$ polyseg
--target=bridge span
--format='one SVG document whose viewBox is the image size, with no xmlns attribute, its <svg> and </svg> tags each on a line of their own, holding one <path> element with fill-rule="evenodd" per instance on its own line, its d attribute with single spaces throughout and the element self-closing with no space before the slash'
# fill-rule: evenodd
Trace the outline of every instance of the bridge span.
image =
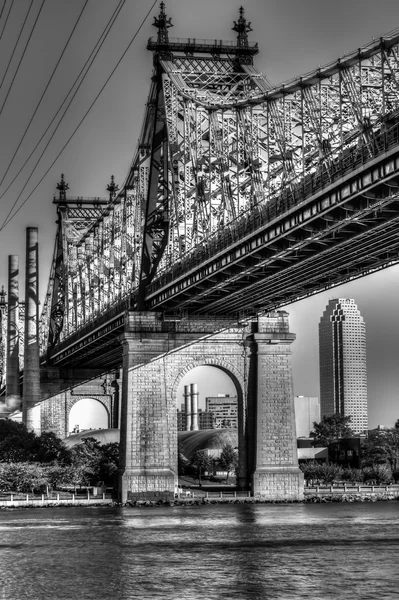
<svg viewBox="0 0 399 600">
<path fill-rule="evenodd" d="M 154 23 L 158 33 L 146 46 L 154 55 L 154 68 L 138 147 L 125 182 L 120 189 L 112 176 L 104 199 L 72 198 L 63 175 L 57 188 L 58 225 L 53 262 L 39 328 L 41 373 L 48 389 L 70 384 L 122 369 L 120 494 L 122 499 L 172 493 L 177 476 L 176 391 L 183 372 L 201 364 L 211 364 L 230 374 L 237 387 L 240 410 L 240 486 L 252 485 L 252 493 L 271 498 L 300 498 L 304 490 L 296 458 L 290 355 L 291 334 L 283 305 L 399 262 L 399 35 L 395 34 L 374 41 L 329 65 L 273 88 L 253 64 L 259 46 L 247 38 L 251 28 L 241 8 L 234 25 L 237 41 L 168 38 L 171 24 L 163 3 Z M 9 352 L 7 370 L 14 363 Z"/>
</svg>

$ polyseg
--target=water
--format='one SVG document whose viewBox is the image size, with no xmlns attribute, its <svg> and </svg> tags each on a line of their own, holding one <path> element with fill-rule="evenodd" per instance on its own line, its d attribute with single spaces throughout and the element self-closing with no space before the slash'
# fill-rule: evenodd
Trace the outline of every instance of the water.
<svg viewBox="0 0 399 600">
<path fill-rule="evenodd" d="M 124 508 L 80 508 L 18 509 L 0 512 L 0 600 L 129 600 L 134 598 L 186 600 L 247 599 L 295 600 L 305 598 L 314 600 L 345 599 L 377 600 L 399 598 L 399 501 L 377 503 L 278 505 L 220 505 L 184 507 Z"/>
</svg>

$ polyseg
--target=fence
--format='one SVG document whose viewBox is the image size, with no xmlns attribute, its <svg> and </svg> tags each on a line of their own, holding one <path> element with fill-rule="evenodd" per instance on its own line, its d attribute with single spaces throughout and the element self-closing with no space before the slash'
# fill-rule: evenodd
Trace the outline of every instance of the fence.
<svg viewBox="0 0 399 600">
<path fill-rule="evenodd" d="M 304 490 L 305 495 L 317 495 L 346 494 L 364 495 L 375 494 L 388 494 L 394 496 L 399 497 L 399 485 L 394 484 L 384 485 L 349 484 L 333 484 L 329 485 L 324 485 L 306 486 Z"/>
<path fill-rule="evenodd" d="M 14 493 L 0 494 L 0 507 L 6 507 L 48 506 L 55 505 L 81 505 L 110 504 L 114 502 L 112 494 L 104 492 L 96 493 L 88 489 L 80 493 L 54 492 L 50 494 L 28 494 Z"/>
</svg>

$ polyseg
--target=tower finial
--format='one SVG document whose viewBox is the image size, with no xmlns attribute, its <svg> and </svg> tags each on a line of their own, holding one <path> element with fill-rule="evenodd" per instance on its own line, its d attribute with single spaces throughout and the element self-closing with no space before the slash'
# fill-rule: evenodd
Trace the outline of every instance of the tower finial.
<svg viewBox="0 0 399 600">
<path fill-rule="evenodd" d="M 153 26 L 158 27 L 158 37 L 157 41 L 159 45 L 168 45 L 169 41 L 168 36 L 168 28 L 173 27 L 171 20 L 171 18 L 167 18 L 165 11 L 165 5 L 163 1 L 160 4 L 160 13 L 158 17 L 154 17 L 154 21 Z"/>
<path fill-rule="evenodd" d="M 2 285 L 0 293 L 0 307 L 5 305 L 5 299 L 6 293 L 4 289 L 4 285 Z"/>
<path fill-rule="evenodd" d="M 69 188 L 69 186 L 64 180 L 64 174 L 61 174 L 61 179 L 59 183 L 57 185 L 57 190 L 59 190 L 59 199 L 65 201 L 66 199 L 66 192 Z"/>
<path fill-rule="evenodd" d="M 119 189 L 119 186 L 115 183 L 114 176 L 115 175 L 111 175 L 111 180 L 106 189 L 109 193 L 110 201 L 115 197 Z"/>
<path fill-rule="evenodd" d="M 253 63 L 251 54 L 249 53 L 248 32 L 252 31 L 251 22 L 247 22 L 244 13 L 244 8 L 241 6 L 239 10 L 239 17 L 238 21 L 234 21 L 234 25 L 232 29 L 238 33 L 237 38 L 237 42 L 236 59 L 239 64 L 251 64 Z"/>
</svg>

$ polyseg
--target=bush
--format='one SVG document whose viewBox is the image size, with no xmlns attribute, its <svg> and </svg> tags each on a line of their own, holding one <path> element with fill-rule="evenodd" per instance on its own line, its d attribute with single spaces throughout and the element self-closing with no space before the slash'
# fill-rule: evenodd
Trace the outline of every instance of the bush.
<svg viewBox="0 0 399 600">
<path fill-rule="evenodd" d="M 48 483 L 43 467 L 37 463 L 25 463 L 19 462 L 17 463 L 0 463 L 0 490 L 4 492 L 10 492 L 33 493 L 36 491 L 42 491 L 47 487 Z"/>
</svg>

